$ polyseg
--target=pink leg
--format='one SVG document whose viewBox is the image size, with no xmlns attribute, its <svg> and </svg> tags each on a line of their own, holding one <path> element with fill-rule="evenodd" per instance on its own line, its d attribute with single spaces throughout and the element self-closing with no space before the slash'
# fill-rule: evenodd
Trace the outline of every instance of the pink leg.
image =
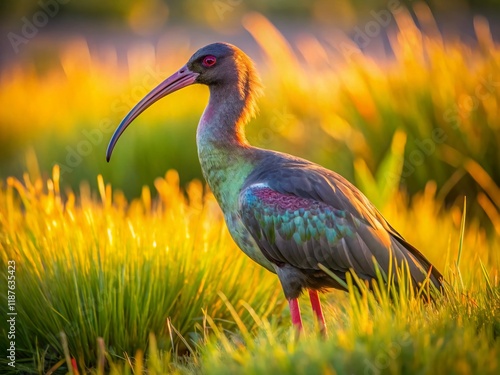
<svg viewBox="0 0 500 375">
<path fill-rule="evenodd" d="M 298 299 L 294 298 L 296 299 L 290 299 L 289 301 L 289 305 L 291 316 L 293 326 L 297 328 L 298 332 L 301 332 L 303 327 L 302 325 L 302 321 L 301 317 L 299 304 Z"/>
<path fill-rule="evenodd" d="M 309 290 L 309 295 L 313 311 L 317 318 L 320 327 L 320 331 L 323 336 L 327 335 L 325 319 L 324 318 L 318 293 L 316 290 Z"/>
</svg>

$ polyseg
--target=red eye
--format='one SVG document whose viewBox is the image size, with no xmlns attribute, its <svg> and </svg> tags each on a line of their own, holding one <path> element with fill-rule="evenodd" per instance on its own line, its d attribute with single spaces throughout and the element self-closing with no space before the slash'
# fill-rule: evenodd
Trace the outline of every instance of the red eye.
<svg viewBox="0 0 500 375">
<path fill-rule="evenodd" d="M 216 60 L 215 56 L 209 55 L 204 58 L 202 63 L 204 67 L 209 67 L 213 66 L 216 62 Z"/>
</svg>

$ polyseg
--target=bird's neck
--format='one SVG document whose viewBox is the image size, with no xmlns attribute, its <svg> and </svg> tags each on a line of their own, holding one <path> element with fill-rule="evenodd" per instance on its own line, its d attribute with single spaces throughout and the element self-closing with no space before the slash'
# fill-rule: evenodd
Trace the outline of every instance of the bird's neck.
<svg viewBox="0 0 500 375">
<path fill-rule="evenodd" d="M 209 102 L 200 120 L 197 132 L 197 144 L 208 151 L 214 149 L 230 149 L 231 151 L 236 148 L 248 146 L 248 143 L 245 137 L 244 128 L 246 120 L 245 116 L 246 108 L 246 98 L 242 98 L 236 89 L 225 90 L 224 87 L 212 86 L 210 89 L 210 97 Z"/>
<path fill-rule="evenodd" d="M 248 117 L 247 111 L 249 97 L 242 96 L 237 88 L 228 89 L 224 87 L 212 86 L 210 90 L 210 100 L 199 122 L 197 133 L 197 145 L 200 162 L 204 176 L 216 198 L 224 211 L 233 209 L 237 201 L 237 195 L 244 181 L 253 168 L 252 157 L 253 149 L 246 140 L 244 132 L 244 127 Z"/>
</svg>

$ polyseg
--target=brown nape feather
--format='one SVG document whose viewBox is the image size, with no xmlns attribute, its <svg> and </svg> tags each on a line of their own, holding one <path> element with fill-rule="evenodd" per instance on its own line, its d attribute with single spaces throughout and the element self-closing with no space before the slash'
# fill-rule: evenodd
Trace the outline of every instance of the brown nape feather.
<svg viewBox="0 0 500 375">
<path fill-rule="evenodd" d="M 263 89 L 261 81 L 254 64 L 252 60 L 247 57 L 242 51 L 237 51 L 235 58 L 235 62 L 238 72 L 238 89 L 241 99 L 246 101 L 240 120 L 242 124 L 248 123 L 251 118 L 255 117 L 258 112 L 257 100 L 263 93 Z"/>
</svg>

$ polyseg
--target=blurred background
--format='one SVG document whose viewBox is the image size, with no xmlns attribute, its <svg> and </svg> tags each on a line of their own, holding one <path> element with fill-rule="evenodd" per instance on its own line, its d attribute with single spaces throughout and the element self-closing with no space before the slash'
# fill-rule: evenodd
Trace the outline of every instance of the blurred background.
<svg viewBox="0 0 500 375">
<path fill-rule="evenodd" d="M 213 41 L 225 41 L 238 45 L 256 61 L 266 92 L 260 101 L 260 114 L 248 127 L 248 138 L 253 145 L 280 150 L 313 160 L 342 174 L 362 189 L 382 209 L 398 191 L 404 193 L 407 202 L 426 188 L 432 188 L 443 209 L 462 204 L 467 195 L 469 213 L 481 221 L 491 234 L 500 234 L 500 102 L 500 51 L 497 44 L 500 33 L 500 1 L 447 0 L 411 1 L 387 0 L 290 1 L 236 0 L 178 1 L 158 0 L 105 2 L 94 0 L 5 0 L 0 3 L 0 179 L 25 173 L 50 175 L 53 165 L 60 165 L 63 186 L 76 191 L 84 180 L 95 189 L 98 174 L 130 198 L 138 196 L 143 185 L 153 186 L 154 179 L 172 168 L 178 170 L 182 183 L 202 178 L 196 152 L 195 129 L 209 95 L 206 87 L 191 87 L 170 96 L 142 114 L 121 138 L 108 165 L 105 160 L 105 148 L 118 122 L 145 94 L 182 65 L 198 48 Z"/>
</svg>

